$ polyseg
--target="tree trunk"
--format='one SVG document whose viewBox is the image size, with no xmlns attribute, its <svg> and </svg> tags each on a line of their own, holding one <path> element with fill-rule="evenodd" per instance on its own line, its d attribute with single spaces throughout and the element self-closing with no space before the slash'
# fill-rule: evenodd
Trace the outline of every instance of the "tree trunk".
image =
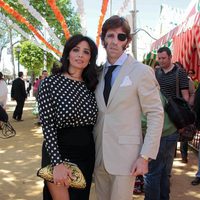
<svg viewBox="0 0 200 200">
<path fill-rule="evenodd" d="M 1 63 L 2 51 L 4 47 L 1 47 L 0 50 L 0 63 Z"/>
<path fill-rule="evenodd" d="M 15 67 L 14 59 L 13 48 L 12 34 L 12 29 L 10 28 L 8 29 L 9 33 L 10 42 L 11 56 L 11 62 L 13 66 L 13 74 L 14 80 L 16 78 Z"/>
</svg>

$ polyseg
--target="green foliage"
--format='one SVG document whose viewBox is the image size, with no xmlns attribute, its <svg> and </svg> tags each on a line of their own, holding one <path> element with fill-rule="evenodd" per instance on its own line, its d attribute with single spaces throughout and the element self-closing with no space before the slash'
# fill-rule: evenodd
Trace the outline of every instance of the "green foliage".
<svg viewBox="0 0 200 200">
<path fill-rule="evenodd" d="M 18 3 L 18 0 L 4 0 L 4 2 L 8 3 L 10 6 L 14 8 L 17 12 L 23 16 L 29 21 L 33 24 L 34 24 L 34 26 L 40 30 L 42 26 L 42 24 L 35 19 L 25 8 Z M 19 25 L 23 30 L 31 35 L 33 35 L 31 31 L 28 29 L 26 25 L 22 24 L 16 20 L 13 16 L 9 14 L 1 8 L 1 13 L 3 13 L 7 16 L 15 23 Z"/>
<path fill-rule="evenodd" d="M 18 60 L 18 55 L 17 48 L 20 48 L 19 59 L 20 64 L 24 66 L 24 67 L 28 69 L 28 73 L 30 76 L 33 72 L 35 76 L 36 75 L 41 75 L 41 72 L 44 67 L 44 60 L 45 58 L 46 66 L 45 66 L 50 73 L 53 64 L 56 60 L 52 54 L 48 52 L 45 52 L 46 55 L 44 55 L 44 51 L 38 47 L 34 44 L 29 41 L 23 41 L 20 45 L 16 46 L 14 50 L 15 59 Z"/>
<path fill-rule="evenodd" d="M 57 36 L 61 41 L 61 42 L 64 46 L 66 39 L 64 33 L 60 24 L 56 18 L 50 6 L 48 5 L 47 0 L 30 0 L 30 5 L 32 6 L 45 18 L 49 25 L 54 31 Z M 80 33 L 81 29 L 80 19 L 72 6 L 70 1 L 68 0 L 60 0 L 55 3 L 60 10 L 65 19 L 71 34 Z M 22 5 L 18 3 L 18 0 L 3 0 L 11 6 L 30 22 L 35 28 L 41 31 L 42 31 L 43 27 L 43 26 L 40 21 L 39 21 L 32 16 Z M 31 35 L 32 35 L 31 31 L 23 24 L 20 23 L 16 20 L 11 15 L 7 13 L 1 8 L 0 11 L 3 13 L 20 26 L 23 30 Z M 50 38 L 50 42 L 54 45 L 52 40 Z"/>
<path fill-rule="evenodd" d="M 20 49 L 19 58 L 20 64 L 21 64 L 26 68 L 27 68 L 29 72 L 34 72 L 35 75 L 39 75 L 43 67 L 44 54 L 43 50 L 42 50 L 38 47 L 32 43 L 28 41 L 22 42 L 20 46 L 19 45 L 14 49 L 14 53 L 17 60 L 18 59 L 18 55 L 17 48 L 20 47 Z"/>
<path fill-rule="evenodd" d="M 55 60 L 56 60 L 51 53 L 46 52 L 46 56 L 44 56 L 44 51 L 39 48 L 30 42 L 24 41 L 23 37 L 21 43 L 20 62 L 24 67 L 28 69 L 28 73 L 33 72 L 37 75 L 39 75 L 44 67 L 44 58 L 46 58 L 47 68 L 49 72 L 52 67 Z M 63 30 L 60 24 L 56 18 L 50 6 L 48 5 L 47 0 L 29 0 L 31 6 L 32 6 L 44 17 L 63 45 L 65 44 L 66 40 Z M 70 0 L 60 0 L 56 2 L 56 4 L 60 10 L 65 19 L 69 29 L 71 35 L 81 32 L 81 26 L 79 17 L 72 6 Z M 44 35 L 43 31 L 43 27 L 42 23 L 33 17 L 22 5 L 18 3 L 18 0 L 3 0 L 7 3 L 30 22 L 42 35 Z M 27 33 L 34 36 L 32 32 L 23 24 L 19 23 L 16 19 L 6 12 L 0 7 L 0 12 L 3 13 L 8 17 L 15 23 L 16 23 Z M 51 38 L 47 41 L 52 44 L 52 46 L 56 47 L 55 43 Z M 14 53 L 17 60 L 17 54 L 15 48 Z M 1 31 L 1 24 L 0 29 Z"/>
<path fill-rule="evenodd" d="M 53 66 L 54 61 L 56 61 L 56 60 L 52 55 L 51 53 L 47 52 L 46 61 L 46 67 L 48 71 L 49 72 L 50 72 Z"/>
</svg>

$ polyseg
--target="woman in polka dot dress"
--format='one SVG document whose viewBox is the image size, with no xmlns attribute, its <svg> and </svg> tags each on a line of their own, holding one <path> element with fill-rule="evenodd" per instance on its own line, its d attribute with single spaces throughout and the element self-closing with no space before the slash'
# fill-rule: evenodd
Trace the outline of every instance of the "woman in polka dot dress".
<svg viewBox="0 0 200 200">
<path fill-rule="evenodd" d="M 42 167 L 51 164 L 54 166 L 53 173 L 54 183 L 46 182 L 43 192 L 43 200 L 52 200 L 89 200 L 89 196 L 95 157 L 95 149 L 92 131 L 97 117 L 97 106 L 94 94 L 94 91 L 98 82 L 96 71 L 96 59 L 98 51 L 94 42 L 88 37 L 80 35 L 74 35 L 66 43 L 61 60 L 62 66 L 58 73 L 47 78 L 42 83 L 38 98 L 40 119 L 41 121 L 44 137 L 42 152 Z M 63 162 L 68 160 L 77 164 L 82 171 L 85 177 L 87 185 L 85 189 L 81 190 L 70 188 L 66 177 L 72 177 L 70 170 L 63 165 Z"/>
</svg>

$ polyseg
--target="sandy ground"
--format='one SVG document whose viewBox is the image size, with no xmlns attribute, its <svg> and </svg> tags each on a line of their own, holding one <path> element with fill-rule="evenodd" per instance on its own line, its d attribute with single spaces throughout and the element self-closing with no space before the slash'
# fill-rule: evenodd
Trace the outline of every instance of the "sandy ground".
<svg viewBox="0 0 200 200">
<path fill-rule="evenodd" d="M 41 154 L 42 134 L 41 128 L 33 124 L 38 120 L 32 115 L 32 109 L 35 101 L 31 98 L 29 98 L 25 105 L 24 109 L 23 122 L 18 122 L 14 121 L 11 117 L 15 106 L 15 102 L 8 102 L 7 110 L 9 114 L 10 118 L 10 122 L 13 126 L 17 133 L 15 137 L 7 139 L 0 138 L 0 200 L 42 200 L 42 190 L 43 182 L 40 178 L 36 176 L 37 169 L 40 167 Z M 171 181 L 171 200 L 200 200 L 200 186 L 192 186 L 190 183 L 195 175 L 197 168 L 197 156 L 193 151 L 189 151 L 189 164 L 182 164 L 180 161 L 180 155 L 179 151 L 175 160 L 173 168 L 173 173 Z M 144 199 L 143 195 L 134 195 L 133 199 L 140 200 Z M 95 200 L 94 189 L 94 184 L 92 187 L 91 196 L 90 200 Z"/>
</svg>

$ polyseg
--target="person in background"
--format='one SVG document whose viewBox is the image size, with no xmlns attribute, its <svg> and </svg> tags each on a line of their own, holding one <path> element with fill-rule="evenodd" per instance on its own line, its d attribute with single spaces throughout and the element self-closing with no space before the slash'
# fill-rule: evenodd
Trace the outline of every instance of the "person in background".
<svg viewBox="0 0 200 200">
<path fill-rule="evenodd" d="M 170 181 L 172 166 L 173 164 L 174 154 L 179 136 L 179 135 L 176 129 L 168 118 L 167 114 L 165 113 L 164 127 L 163 128 L 159 151 L 157 158 L 149 163 L 149 172 L 144 176 L 145 200 L 170 200 Z M 160 86 L 160 90 L 163 96 L 163 98 L 176 97 L 176 70 L 180 67 L 172 63 L 172 57 L 171 50 L 167 47 L 161 47 L 157 52 L 158 61 L 160 67 L 155 70 L 156 77 L 158 81 Z M 189 97 L 188 90 L 188 79 L 185 70 L 181 69 L 179 71 L 179 84 L 181 96 L 188 101 Z"/>
<path fill-rule="evenodd" d="M 100 81 L 95 92 L 99 111 L 97 122 L 94 129 L 94 135 L 96 150 L 96 158 L 94 174 L 96 194 L 97 200 L 128 200 L 132 199 L 135 177 L 138 175 L 143 175 L 148 172 L 148 163 L 149 159 L 155 159 L 157 155 L 158 151 L 163 123 L 163 109 L 159 94 L 159 86 L 155 78 L 154 71 L 150 67 L 143 64 L 134 59 L 131 55 L 124 53 L 131 41 L 130 26 L 125 18 L 114 15 L 105 21 L 102 27 L 101 40 L 107 54 L 107 59 L 99 78 Z M 141 113 L 147 115 L 147 121 L 148 127 L 146 135 L 143 141 L 141 125 Z"/>
<path fill-rule="evenodd" d="M 3 77 L 3 75 L 1 71 L 0 73 L 0 105 L 3 109 L 2 108 L 2 112 L 4 108 L 5 111 L 6 107 L 7 98 L 8 90 L 7 85 Z M 2 129 L 2 125 L 0 120 L 0 129 Z"/>
<path fill-rule="evenodd" d="M 2 71 L 1 73 L 0 71 L 0 106 L 1 106 L 5 109 L 6 109 L 6 105 L 7 99 L 8 90 L 7 85 L 3 77 Z"/>
<path fill-rule="evenodd" d="M 196 89 L 197 89 L 199 84 L 199 80 L 197 79 L 196 74 L 194 69 L 189 69 L 188 72 L 188 77 L 189 75 L 192 80 L 194 84 L 195 88 Z"/>
<path fill-rule="evenodd" d="M 39 78 L 36 78 L 33 84 L 33 95 L 36 99 L 37 101 L 38 90 L 42 76 L 39 76 Z"/>
<path fill-rule="evenodd" d="M 188 102 L 192 109 L 194 105 L 195 91 L 195 87 L 193 79 L 192 81 L 192 77 L 195 73 L 194 70 L 189 70 L 188 72 L 189 88 L 189 100 Z M 188 161 L 188 143 L 186 140 L 185 142 L 181 142 L 180 144 L 180 148 L 181 152 L 182 160 L 183 163 L 187 163 Z"/>
<path fill-rule="evenodd" d="M 73 36 L 66 42 L 61 61 L 62 64 L 61 69 L 54 74 L 44 79 L 40 89 L 38 97 L 39 107 L 39 113 L 44 136 L 44 141 L 42 151 L 42 167 L 52 163 L 53 167 L 53 173 L 54 183 L 46 182 L 43 192 L 43 199 L 47 200 L 51 199 L 56 200 L 89 200 L 90 186 L 91 186 L 95 157 L 95 149 L 93 137 L 93 127 L 96 121 L 98 111 L 94 93 L 94 91 L 98 82 L 97 78 L 96 69 L 97 48 L 94 42 L 86 36 L 78 34 Z M 86 188 L 81 190 L 69 188 L 68 178 L 73 178 L 70 170 L 62 164 L 65 161 L 76 163 L 83 173 L 86 180 Z"/>
<path fill-rule="evenodd" d="M 11 98 L 12 100 L 16 100 L 17 104 L 13 114 L 13 119 L 17 120 L 18 121 L 23 121 L 22 118 L 24 104 L 27 97 L 26 91 L 25 88 L 25 83 L 23 79 L 23 72 L 19 72 L 18 74 L 18 78 L 15 79 L 12 84 L 11 93 Z"/>
<path fill-rule="evenodd" d="M 188 74 L 187 72 L 188 76 L 189 82 L 189 104 L 193 109 L 194 104 L 195 92 L 195 87 L 193 79 L 194 74 L 195 76 L 195 71 L 193 70 L 188 70 Z"/>
<path fill-rule="evenodd" d="M 199 85 L 195 93 L 194 105 L 193 110 L 195 111 L 196 115 L 196 126 L 198 131 L 200 131 L 200 85 Z M 200 183 L 200 146 L 199 144 L 198 160 L 198 171 L 197 171 L 195 179 L 190 183 L 195 186 L 195 185 L 199 185 Z"/>
<path fill-rule="evenodd" d="M 195 79 L 195 73 L 196 75 L 195 70 L 191 69 L 188 70 L 188 75 L 191 79 L 192 80 L 194 81 Z"/>
<path fill-rule="evenodd" d="M 32 87 L 31 80 L 27 80 L 27 82 L 28 86 L 26 90 L 27 92 L 27 96 L 30 96 L 30 91 Z"/>
<path fill-rule="evenodd" d="M 176 128 L 169 118 L 165 110 L 164 113 L 164 121 L 160 143 L 159 151 L 156 159 L 149 162 L 149 171 L 148 173 L 144 175 L 144 184 L 145 200 L 164 200 L 170 199 L 168 195 L 170 190 L 170 186 L 169 182 L 170 176 L 169 176 L 172 166 L 174 156 L 174 152 L 176 147 L 176 142 L 174 141 L 174 137 L 178 138 L 177 137 L 176 134 L 173 134 L 177 132 Z M 143 133 L 145 136 L 147 127 L 146 124 L 146 117 L 142 115 L 142 127 Z M 163 105 L 164 108 L 166 101 L 166 100 L 162 93 L 160 94 Z"/>
<path fill-rule="evenodd" d="M 51 70 L 51 74 L 53 74 L 53 75 L 58 73 L 60 68 L 60 64 L 58 62 L 54 62 Z"/>
<path fill-rule="evenodd" d="M 39 82 L 38 88 L 38 92 L 39 94 L 42 83 L 44 80 L 44 79 L 48 77 L 48 71 L 47 70 L 43 70 L 42 73 L 41 78 Z M 39 126 L 41 125 L 40 117 L 38 115 L 38 120 L 35 124 Z"/>
<path fill-rule="evenodd" d="M 44 79 L 48 77 L 48 71 L 47 70 L 43 70 L 42 73 L 40 83 L 39 81 L 38 91 L 39 93 L 40 89 L 41 85 Z"/>
<path fill-rule="evenodd" d="M 160 67 L 160 69 L 158 69 L 155 71 L 156 75 L 156 77 L 160 85 L 161 92 L 163 93 L 166 98 L 173 97 L 171 98 L 176 97 L 176 73 L 178 68 L 180 68 L 179 73 L 179 77 L 178 75 L 179 81 L 179 95 L 184 98 L 188 103 L 189 99 L 189 83 L 188 79 L 187 74 L 184 68 L 179 65 L 172 63 L 172 57 L 171 50 L 167 47 L 162 47 L 157 51 L 158 55 L 158 60 Z"/>
<path fill-rule="evenodd" d="M 189 70 L 187 74 L 188 75 L 189 87 L 189 98 L 188 102 L 191 107 L 192 108 L 193 108 L 194 102 L 195 89 L 194 82 L 192 79 L 192 77 L 195 73 L 194 74 L 194 70 L 190 70 Z M 182 163 L 188 163 L 188 141 L 183 141 L 185 142 L 180 142 L 180 148 L 182 160 Z M 174 63 L 176 64 L 184 70 L 186 69 L 183 66 L 180 62 L 179 62 Z M 190 71 L 191 71 L 193 72 L 191 73 Z"/>
</svg>

